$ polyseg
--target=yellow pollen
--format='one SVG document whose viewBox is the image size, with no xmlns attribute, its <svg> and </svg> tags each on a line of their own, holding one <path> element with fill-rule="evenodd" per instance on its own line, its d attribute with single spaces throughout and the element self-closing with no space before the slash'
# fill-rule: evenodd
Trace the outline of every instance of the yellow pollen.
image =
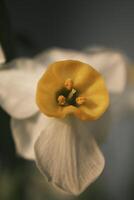
<svg viewBox="0 0 134 200">
<path fill-rule="evenodd" d="M 76 98 L 76 103 L 79 105 L 81 105 L 85 103 L 86 99 L 86 97 L 83 97 L 81 96 Z"/>
<path fill-rule="evenodd" d="M 79 91 L 78 90 L 74 88 L 73 81 L 73 80 L 69 78 L 67 79 L 66 80 L 64 84 L 64 87 L 60 90 L 58 92 L 59 94 L 57 98 L 57 101 L 60 106 L 65 106 L 72 105 L 77 107 L 85 103 L 86 99 L 86 98 L 82 96 L 77 96 L 79 95 Z"/>
<path fill-rule="evenodd" d="M 64 84 L 65 88 L 69 90 L 71 90 L 73 87 L 73 83 L 72 79 L 68 78 L 68 80 L 67 78 Z"/>
<path fill-rule="evenodd" d="M 62 95 L 60 95 L 57 100 L 59 105 L 65 105 L 66 101 L 66 98 Z"/>
</svg>

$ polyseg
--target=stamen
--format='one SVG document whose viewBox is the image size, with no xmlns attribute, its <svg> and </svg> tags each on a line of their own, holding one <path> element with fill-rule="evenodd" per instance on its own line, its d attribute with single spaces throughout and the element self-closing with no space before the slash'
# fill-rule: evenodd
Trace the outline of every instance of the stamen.
<svg viewBox="0 0 134 200">
<path fill-rule="evenodd" d="M 67 106 L 72 105 L 77 107 L 85 103 L 86 99 L 85 97 L 79 96 L 79 91 L 73 87 L 73 83 L 72 79 L 69 78 L 65 81 L 64 86 L 65 87 L 61 88 L 58 92 L 57 90 L 56 97 L 57 101 L 60 106 Z"/>
<path fill-rule="evenodd" d="M 80 96 L 82 97 L 77 97 L 76 99 L 76 103 L 79 105 L 81 105 L 85 103 L 86 99 L 86 97 L 84 97 Z"/>
<path fill-rule="evenodd" d="M 62 95 L 60 95 L 57 100 L 59 105 L 65 105 L 66 101 L 66 98 Z"/>
</svg>

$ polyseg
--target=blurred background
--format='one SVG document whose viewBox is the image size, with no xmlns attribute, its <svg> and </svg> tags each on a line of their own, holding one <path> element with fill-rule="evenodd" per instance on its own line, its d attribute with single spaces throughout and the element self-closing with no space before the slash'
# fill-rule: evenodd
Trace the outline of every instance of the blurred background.
<svg viewBox="0 0 134 200">
<path fill-rule="evenodd" d="M 37 0 L 0 0 L 0 44 L 3 50 L 6 63 L 15 58 L 23 56 L 31 57 L 51 47 L 62 47 L 72 49 L 82 50 L 91 46 L 104 46 L 122 51 L 133 63 L 134 55 L 134 46 L 133 42 L 134 30 L 134 1 L 130 0 L 120 0 L 114 1 L 104 0 L 100 1 L 94 0 L 77 0 L 67 1 Z M 78 199 L 89 200 L 134 200 L 134 158 L 133 154 L 134 140 L 134 111 L 132 108 L 134 98 L 133 91 L 133 83 L 134 77 L 131 76 L 131 81 L 127 80 L 129 84 L 120 103 L 119 117 L 115 121 L 109 131 L 109 135 L 103 146 L 103 150 L 106 160 L 106 167 L 101 177 L 86 190 Z M 34 163 L 24 160 L 16 155 L 14 144 L 11 134 L 10 127 L 10 117 L 0 108 L 0 200 L 43 200 L 52 200 L 56 197 L 51 196 L 51 192 L 44 183 L 44 179 L 36 168 Z"/>
</svg>

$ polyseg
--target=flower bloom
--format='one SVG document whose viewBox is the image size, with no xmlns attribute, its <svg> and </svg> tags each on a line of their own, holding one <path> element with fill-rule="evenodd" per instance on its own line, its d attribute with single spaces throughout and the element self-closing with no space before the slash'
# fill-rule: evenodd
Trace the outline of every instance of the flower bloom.
<svg viewBox="0 0 134 200">
<path fill-rule="evenodd" d="M 47 70 L 39 82 L 37 92 L 37 103 L 41 111 L 48 116 L 56 117 L 60 118 L 64 118 L 66 115 L 73 114 L 77 117 L 82 120 L 94 120 L 100 117 L 100 115 L 106 110 L 109 101 L 108 94 L 107 90 L 105 86 L 104 81 L 99 72 L 98 72 L 89 65 L 78 61 L 70 60 L 66 60 L 68 61 L 63 61 L 57 62 L 49 66 Z M 58 98 L 63 98 L 59 100 L 62 102 L 63 99 L 63 106 L 59 106 L 57 102 Z"/>
<path fill-rule="evenodd" d="M 67 65 L 63 66 L 63 62 L 58 62 L 51 65 L 39 81 L 36 96 L 37 103 L 40 109 L 45 115 L 41 114 L 35 103 L 35 93 L 38 80 L 44 71 L 49 63 L 60 59 L 68 59 L 79 58 L 82 62 L 91 63 L 99 71 L 103 74 L 110 94 L 119 91 L 123 90 L 125 81 L 125 61 L 121 54 L 108 50 L 97 51 L 86 54 L 73 51 L 57 50 L 53 50 L 42 55 L 38 56 L 34 59 L 18 59 L 2 66 L 0 72 L 0 105 L 12 116 L 11 125 L 13 136 L 18 154 L 25 158 L 35 160 L 39 168 L 44 175 L 48 177 L 52 184 L 69 193 L 76 195 L 80 193 L 98 177 L 104 168 L 104 158 L 93 136 L 90 132 L 90 121 L 94 120 L 100 117 L 106 109 L 108 105 L 108 94 L 102 76 L 95 70 L 87 64 L 82 63 L 78 61 L 68 61 Z M 95 123 L 97 128 L 97 120 Z M 118 77 L 120 74 L 120 80 Z"/>
<path fill-rule="evenodd" d="M 102 171 L 104 166 L 104 159 L 94 139 L 92 138 L 88 129 L 88 123 L 83 123 L 79 120 L 94 120 L 101 116 L 109 105 L 109 96 L 103 79 L 99 72 L 98 72 L 89 65 L 79 61 L 69 60 L 61 61 L 51 64 L 40 80 L 38 84 L 36 97 L 37 103 L 41 111 L 42 112 L 49 117 L 53 117 L 61 120 L 54 121 L 55 124 L 51 124 L 40 136 L 35 146 L 35 151 L 37 158 L 37 163 L 41 171 L 50 178 L 52 183 L 58 186 L 69 193 L 78 194 L 84 190 L 91 182 L 93 182 Z M 75 120 L 74 116 L 79 119 Z"/>
</svg>

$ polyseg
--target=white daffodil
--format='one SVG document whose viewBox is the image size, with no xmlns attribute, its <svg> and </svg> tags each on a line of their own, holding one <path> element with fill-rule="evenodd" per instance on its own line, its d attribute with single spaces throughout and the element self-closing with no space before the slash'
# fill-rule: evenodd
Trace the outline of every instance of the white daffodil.
<svg viewBox="0 0 134 200">
<path fill-rule="evenodd" d="M 126 80 L 125 59 L 120 53 L 105 49 L 89 52 L 91 53 L 82 53 L 74 51 L 60 49 L 48 50 L 34 59 L 17 59 L 9 63 L 3 65 L 0 71 L 0 104 L 12 118 L 11 125 L 13 136 L 18 154 L 28 159 L 35 160 L 42 173 L 55 185 L 68 193 L 78 195 L 100 175 L 104 167 L 104 159 L 94 138 L 90 131 L 90 123 L 82 119 L 94 120 L 100 116 L 105 111 L 108 104 L 108 97 L 103 80 L 100 73 L 102 73 L 106 82 L 106 86 L 111 93 L 121 92 L 124 88 Z M 45 69 L 49 64 L 58 60 L 67 60 L 78 60 L 82 62 L 68 61 L 63 61 L 50 66 L 39 83 L 37 93 L 37 102 L 41 111 L 46 114 L 41 114 L 35 102 L 35 96 L 37 83 Z M 71 87 L 71 91 L 66 96 L 64 93 L 67 87 Z M 80 63 L 85 62 L 91 64 L 99 73 L 94 70 L 88 65 Z M 73 113 L 77 117 L 67 115 Z M 89 90 L 89 82 L 92 87 Z M 56 99 L 54 103 L 54 96 Z"/>
</svg>

